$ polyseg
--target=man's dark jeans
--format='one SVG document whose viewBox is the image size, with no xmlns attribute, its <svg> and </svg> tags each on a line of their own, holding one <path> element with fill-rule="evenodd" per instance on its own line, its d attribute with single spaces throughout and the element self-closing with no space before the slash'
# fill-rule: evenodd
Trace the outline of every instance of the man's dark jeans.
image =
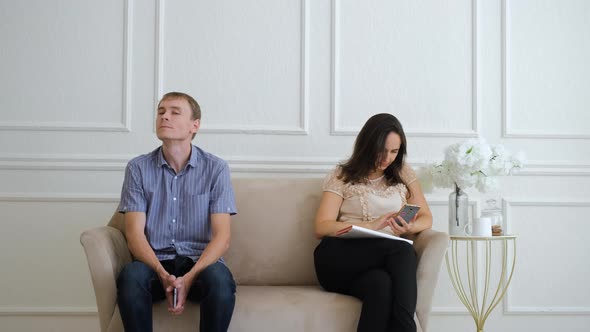
<svg viewBox="0 0 590 332">
<path fill-rule="evenodd" d="M 118 297 L 118 304 L 124 327 L 126 332 L 136 331 L 148 332 L 153 330 L 152 307 L 153 302 L 165 299 L 165 292 L 157 275 L 150 267 L 140 261 L 133 261 L 125 266 L 117 279 Z M 202 271 L 192 285 L 187 298 L 200 303 L 200 331 L 204 332 L 215 331 L 227 331 L 233 312 L 235 301 L 235 283 L 232 275 L 228 268 L 222 263 L 216 262 Z M 194 263 L 190 258 L 179 256 L 175 259 L 161 262 L 164 268 L 170 273 L 178 277 L 183 275 L 191 269 Z"/>
</svg>

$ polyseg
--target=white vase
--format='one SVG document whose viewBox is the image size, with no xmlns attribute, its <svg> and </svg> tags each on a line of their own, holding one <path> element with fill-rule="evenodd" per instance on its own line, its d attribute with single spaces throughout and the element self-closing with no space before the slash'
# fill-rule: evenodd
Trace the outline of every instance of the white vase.
<svg viewBox="0 0 590 332">
<path fill-rule="evenodd" d="M 449 194 L 449 235 L 459 236 L 463 236 L 467 235 L 465 232 L 465 226 L 469 223 L 468 208 L 469 201 L 468 200 L 468 195 L 462 190 L 459 187 L 455 186 L 455 190 Z"/>
</svg>

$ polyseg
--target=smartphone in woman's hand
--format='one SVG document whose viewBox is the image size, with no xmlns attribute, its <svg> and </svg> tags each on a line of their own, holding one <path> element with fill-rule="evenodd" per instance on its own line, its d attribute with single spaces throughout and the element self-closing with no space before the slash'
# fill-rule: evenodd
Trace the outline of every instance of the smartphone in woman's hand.
<svg viewBox="0 0 590 332">
<path fill-rule="evenodd" d="M 409 204 L 405 204 L 400 210 L 397 215 L 397 216 L 401 216 L 406 222 L 410 222 L 415 216 L 420 208 L 420 206 Z M 402 224 L 396 219 L 395 219 L 397 224 L 402 227 Z"/>
</svg>

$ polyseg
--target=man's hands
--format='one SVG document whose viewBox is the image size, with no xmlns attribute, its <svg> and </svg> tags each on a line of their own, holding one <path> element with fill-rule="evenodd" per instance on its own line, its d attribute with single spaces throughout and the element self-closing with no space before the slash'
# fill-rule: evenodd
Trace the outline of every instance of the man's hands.
<svg viewBox="0 0 590 332">
<path fill-rule="evenodd" d="M 183 313 L 188 294 L 191 286 L 193 278 L 188 275 L 177 277 L 170 275 L 170 283 L 164 288 L 166 293 L 166 297 L 168 301 L 168 311 L 174 315 L 179 315 Z M 174 307 L 173 298 L 173 294 L 175 287 L 177 291 L 177 300 L 176 307 Z"/>
<path fill-rule="evenodd" d="M 168 304 L 168 311 L 174 315 L 179 315 L 183 313 L 188 293 L 192 283 L 193 278 L 187 275 L 179 277 L 169 274 L 163 267 L 159 267 L 157 273 L 163 288 L 165 292 L 166 300 Z M 177 302 L 175 307 L 174 305 L 174 289 L 177 288 Z"/>
<path fill-rule="evenodd" d="M 164 266 L 159 266 L 156 271 L 166 295 L 166 299 L 168 304 L 169 311 L 173 306 L 173 295 L 174 283 L 177 278 L 173 275 L 168 273 L 163 267 Z"/>
</svg>

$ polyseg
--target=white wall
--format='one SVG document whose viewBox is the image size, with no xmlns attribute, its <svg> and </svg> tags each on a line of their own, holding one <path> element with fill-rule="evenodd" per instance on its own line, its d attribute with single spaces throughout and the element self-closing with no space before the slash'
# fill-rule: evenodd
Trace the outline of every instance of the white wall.
<svg viewBox="0 0 590 332">
<path fill-rule="evenodd" d="M 416 167 L 441 158 L 443 149 L 451 143 L 477 136 L 527 154 L 527 165 L 520 175 L 502 179 L 501 196 L 510 229 L 519 236 L 517 269 L 505 301 L 492 313 L 486 328 L 501 331 L 587 331 L 590 324 L 589 245 L 585 235 L 590 232 L 590 109 L 590 2 L 583 0 L 548 0 L 362 1 L 358 0 L 158 1 L 0 0 L 0 222 L 3 230 L 0 234 L 0 330 L 7 331 L 98 331 L 94 297 L 79 237 L 82 230 L 105 224 L 118 199 L 125 163 L 132 156 L 152 150 L 158 143 L 153 130 L 156 100 L 166 91 L 179 90 L 193 94 L 203 107 L 202 129 L 194 142 L 229 161 L 234 176 L 323 176 L 337 161 L 347 157 L 360 126 L 373 113 L 391 112 L 402 120 L 409 138 L 409 161 Z M 472 330 L 473 322 L 455 295 L 443 269 L 434 301 L 432 331 Z M 446 190 L 428 194 L 435 216 L 435 229 L 446 230 Z M 483 195 L 471 193 L 473 216 L 481 212 Z"/>
</svg>

